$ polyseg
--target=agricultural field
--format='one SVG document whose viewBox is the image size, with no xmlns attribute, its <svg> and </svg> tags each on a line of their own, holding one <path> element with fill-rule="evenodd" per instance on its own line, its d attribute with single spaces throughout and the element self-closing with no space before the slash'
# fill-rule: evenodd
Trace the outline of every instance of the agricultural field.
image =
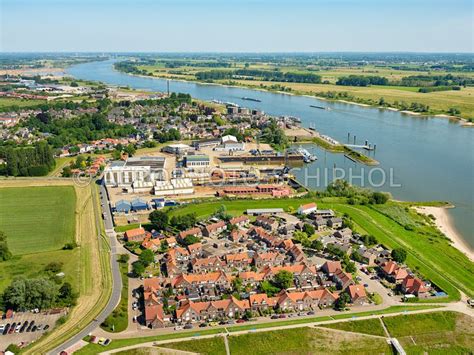
<svg viewBox="0 0 474 355">
<path fill-rule="evenodd" d="M 0 230 L 6 233 L 10 250 L 15 255 L 21 255 L 58 250 L 74 240 L 75 222 L 75 210 L 76 198 L 73 186 L 43 186 L 45 187 L 0 188 Z"/>
<path fill-rule="evenodd" d="M 449 297 L 439 300 L 444 301 L 460 298 L 459 289 L 471 297 L 474 297 L 474 286 L 472 282 L 474 275 L 474 265 L 466 256 L 451 245 L 449 240 L 436 229 L 431 223 L 411 209 L 407 203 L 390 202 L 384 205 L 366 206 L 345 204 L 343 200 L 333 199 L 327 199 L 317 200 L 319 207 L 323 209 L 330 208 L 341 214 L 348 214 L 353 220 L 357 232 L 364 234 L 372 234 L 382 243 L 391 248 L 402 247 L 408 251 L 407 263 L 414 271 L 418 271 L 448 293 Z M 242 214 L 247 208 L 268 208 L 281 207 L 288 211 L 295 211 L 299 205 L 316 200 L 309 198 L 300 199 L 242 200 L 205 202 L 198 204 L 190 204 L 183 207 L 171 210 L 171 214 L 195 213 L 198 218 L 204 218 L 212 214 L 223 204 L 229 214 L 236 215 Z"/>
<path fill-rule="evenodd" d="M 232 61 L 230 67 L 219 66 L 213 67 L 200 64 L 208 61 L 190 59 L 186 60 L 180 60 L 176 59 L 173 68 L 166 67 L 163 62 L 158 61 L 154 64 L 140 65 L 136 68 L 148 75 L 159 77 L 193 81 L 198 80 L 195 73 L 204 72 L 242 69 L 271 71 L 279 70 L 283 73 L 316 74 L 321 76 L 323 84 L 270 81 L 262 81 L 255 78 L 251 80 L 228 79 L 212 80 L 216 83 L 236 85 L 259 89 L 264 89 L 272 91 L 284 89 L 294 94 L 317 96 L 328 91 L 341 93 L 346 92 L 356 98 L 349 101 L 361 102 L 376 106 L 382 96 L 386 103 L 392 105 L 403 102 L 409 105 L 414 102 L 426 105 L 430 108 L 428 114 L 447 114 L 452 107 L 461 111 L 460 116 L 466 118 L 474 118 L 474 106 L 473 101 L 474 87 L 465 87 L 458 91 L 443 91 L 424 93 L 418 92 L 419 87 L 387 85 L 372 85 L 364 87 L 336 85 L 336 81 L 343 76 L 355 75 L 362 76 L 379 76 L 395 82 L 410 76 L 421 75 L 444 75 L 449 74 L 470 77 L 474 75 L 469 72 L 443 71 L 431 72 L 422 68 L 410 67 L 395 69 L 388 67 L 371 65 L 359 66 L 348 66 L 344 65 L 327 67 L 318 65 L 297 65 L 265 62 L 247 63 L 240 61 Z"/>
<path fill-rule="evenodd" d="M 21 108 L 29 108 L 29 107 L 33 108 L 47 102 L 45 100 L 41 100 L 23 99 L 16 98 L 0 97 L 0 112 L 3 111 L 8 110 L 13 107 L 15 106 Z"/>
</svg>

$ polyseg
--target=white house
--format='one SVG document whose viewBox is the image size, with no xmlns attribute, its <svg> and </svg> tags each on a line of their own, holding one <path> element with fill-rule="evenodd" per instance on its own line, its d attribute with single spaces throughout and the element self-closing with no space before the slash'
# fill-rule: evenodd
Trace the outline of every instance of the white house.
<svg viewBox="0 0 474 355">
<path fill-rule="evenodd" d="M 302 205 L 299 207 L 297 212 L 300 214 L 302 214 L 306 215 L 316 211 L 317 210 L 317 206 L 316 203 L 312 202 L 314 203 L 310 203 Z"/>
</svg>

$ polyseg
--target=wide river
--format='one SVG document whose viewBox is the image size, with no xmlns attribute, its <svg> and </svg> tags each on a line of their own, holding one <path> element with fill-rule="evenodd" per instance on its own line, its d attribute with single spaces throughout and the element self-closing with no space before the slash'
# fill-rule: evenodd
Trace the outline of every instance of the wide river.
<svg viewBox="0 0 474 355">
<path fill-rule="evenodd" d="M 390 192 L 395 199 L 416 201 L 445 200 L 452 203 L 457 207 L 449 211 L 455 226 L 469 245 L 474 249 L 474 129 L 461 127 L 458 123 L 444 118 L 415 116 L 376 108 L 370 108 L 349 104 L 323 101 L 314 98 L 281 94 L 248 89 L 171 80 L 170 91 L 187 93 L 198 99 L 207 100 L 215 99 L 226 102 L 234 102 L 242 106 L 263 110 L 269 114 L 295 116 L 300 118 L 304 126 L 311 127 L 344 143 L 348 143 L 348 133 L 350 133 L 350 143 L 354 143 L 354 134 L 358 145 L 366 141 L 377 146 L 376 151 L 371 153 L 381 164 L 371 168 L 349 160 L 342 155 L 329 153 L 311 145 L 307 148 L 318 156 L 318 160 L 306 166 L 303 170 L 294 172 L 300 181 L 313 188 L 324 188 L 333 175 L 345 178 L 355 184 Z M 167 81 L 162 79 L 141 77 L 124 74 L 113 69 L 113 60 L 76 65 L 69 68 L 67 73 L 79 79 L 99 81 L 111 85 L 128 86 L 135 89 L 158 91 L 166 91 Z M 261 102 L 242 100 L 243 96 L 261 100 Z M 311 104 L 331 108 L 324 110 L 310 107 Z"/>
</svg>

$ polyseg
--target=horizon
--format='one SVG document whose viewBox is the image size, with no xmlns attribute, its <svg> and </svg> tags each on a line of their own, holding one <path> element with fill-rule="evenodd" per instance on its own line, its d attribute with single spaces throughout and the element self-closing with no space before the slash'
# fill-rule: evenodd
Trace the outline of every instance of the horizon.
<svg viewBox="0 0 474 355">
<path fill-rule="evenodd" d="M 290 3 L 280 0 L 270 2 L 265 0 L 231 0 L 224 3 L 217 0 L 204 0 L 198 4 L 189 0 L 138 0 L 132 3 L 124 0 L 41 0 L 2 0 L 0 4 L 2 17 L 0 48 L 1 53 L 94 53 L 98 52 L 117 53 L 334 53 L 473 53 L 473 3 L 468 0 L 457 0 L 449 2 L 440 0 L 401 0 L 396 3 L 371 0 L 321 0 L 317 1 L 297 0 Z"/>
</svg>

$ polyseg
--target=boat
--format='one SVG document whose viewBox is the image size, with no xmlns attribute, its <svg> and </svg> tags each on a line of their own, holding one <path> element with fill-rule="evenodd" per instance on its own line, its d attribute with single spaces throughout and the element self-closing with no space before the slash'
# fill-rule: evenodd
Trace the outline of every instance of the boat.
<svg viewBox="0 0 474 355">
<path fill-rule="evenodd" d="M 329 107 L 325 107 L 316 105 L 310 105 L 310 107 L 324 110 L 330 110 L 330 109 Z"/>
<path fill-rule="evenodd" d="M 261 102 L 261 100 L 249 97 L 243 97 L 240 99 L 244 100 L 257 102 Z"/>
</svg>

